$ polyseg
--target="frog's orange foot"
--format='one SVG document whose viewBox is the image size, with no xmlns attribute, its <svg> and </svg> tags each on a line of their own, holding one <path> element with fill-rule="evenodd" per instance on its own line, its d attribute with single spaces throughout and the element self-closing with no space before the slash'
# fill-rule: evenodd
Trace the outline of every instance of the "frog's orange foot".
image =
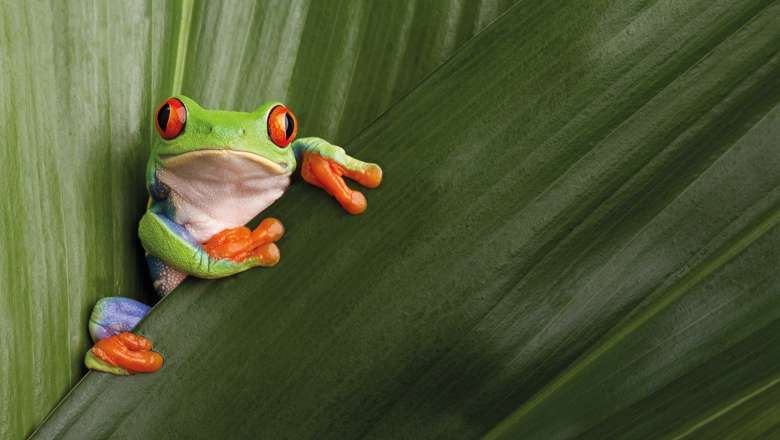
<svg viewBox="0 0 780 440">
<path fill-rule="evenodd" d="M 345 176 L 368 188 L 375 188 L 380 185 L 382 178 L 382 171 L 380 167 L 374 164 L 368 164 L 356 169 L 349 169 L 316 153 L 306 152 L 303 156 L 303 163 L 301 169 L 301 174 L 304 180 L 311 184 L 321 188 L 336 199 L 341 206 L 349 213 L 354 215 L 362 213 L 367 207 L 366 197 L 360 192 L 348 187 L 342 176 Z"/>
<path fill-rule="evenodd" d="M 152 351 L 152 342 L 146 338 L 129 332 L 124 332 L 98 341 L 88 353 L 85 361 L 88 368 L 120 375 L 155 372 L 163 366 L 163 358 L 159 353 Z"/>
<path fill-rule="evenodd" d="M 253 232 L 243 226 L 224 230 L 216 234 L 203 245 L 204 251 L 211 257 L 215 259 L 229 259 L 239 263 L 251 258 L 256 259 L 260 266 L 274 266 L 279 260 L 279 251 L 274 242 L 278 241 L 284 234 L 284 228 L 280 221 L 274 218 L 265 218 Z"/>
</svg>

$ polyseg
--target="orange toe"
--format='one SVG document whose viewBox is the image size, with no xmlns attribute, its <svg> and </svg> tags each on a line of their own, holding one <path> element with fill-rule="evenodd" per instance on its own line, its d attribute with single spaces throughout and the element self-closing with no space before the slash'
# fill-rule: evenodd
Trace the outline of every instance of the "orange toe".
<svg viewBox="0 0 780 440">
<path fill-rule="evenodd" d="M 361 192 L 357 191 L 351 191 L 350 198 L 347 200 L 338 200 L 342 207 L 349 213 L 353 215 L 360 214 L 366 210 L 367 206 L 367 201 L 365 197 Z"/>
<path fill-rule="evenodd" d="M 273 243 L 266 243 L 253 250 L 248 256 L 248 258 L 255 258 L 261 266 L 268 267 L 276 265 L 280 260 L 280 252 L 278 246 Z"/>
<path fill-rule="evenodd" d="M 274 218 L 269 217 L 261 221 L 257 228 L 251 233 L 252 240 L 257 244 L 261 244 L 278 241 L 283 235 L 285 231 L 284 227 L 280 221 Z"/>
<path fill-rule="evenodd" d="M 345 169 L 343 170 L 344 175 L 365 187 L 372 189 L 378 187 L 381 183 L 383 175 L 382 169 L 378 165 L 372 164 L 368 164 L 365 169 L 356 171 Z"/>
</svg>

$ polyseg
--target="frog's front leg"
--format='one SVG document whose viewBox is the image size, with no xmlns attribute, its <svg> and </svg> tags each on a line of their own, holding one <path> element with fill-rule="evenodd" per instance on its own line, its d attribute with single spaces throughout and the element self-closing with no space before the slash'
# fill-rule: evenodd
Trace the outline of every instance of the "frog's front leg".
<svg viewBox="0 0 780 440">
<path fill-rule="evenodd" d="M 142 218 L 139 225 L 139 235 L 143 245 L 148 254 L 160 260 L 169 267 L 186 274 L 209 279 L 225 277 L 259 266 L 271 266 L 277 263 L 279 258 L 278 248 L 272 243 L 282 235 L 268 237 L 262 233 L 262 228 L 249 233 L 249 241 L 245 242 L 238 241 L 241 246 L 231 247 L 231 239 L 238 235 L 241 228 L 233 228 L 217 234 L 208 242 L 202 245 L 187 234 L 182 232 L 183 228 L 163 215 L 150 210 Z M 243 251 L 237 253 L 237 248 Z"/>
<path fill-rule="evenodd" d="M 302 157 L 301 175 L 307 182 L 323 189 L 337 200 L 344 209 L 351 214 L 359 214 L 366 210 L 367 204 L 365 197 L 361 192 L 350 189 L 345 182 L 342 176 L 349 178 L 368 188 L 375 188 L 380 185 L 382 178 L 382 169 L 376 164 L 364 162 L 351 157 L 340 147 L 331 144 L 321 138 L 302 138 L 293 142 L 293 147 L 297 154 Z"/>
</svg>

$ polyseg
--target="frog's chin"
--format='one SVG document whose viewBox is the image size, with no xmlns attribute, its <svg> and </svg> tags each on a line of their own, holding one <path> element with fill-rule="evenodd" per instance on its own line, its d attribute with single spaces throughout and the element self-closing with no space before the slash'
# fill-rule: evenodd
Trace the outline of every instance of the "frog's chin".
<svg viewBox="0 0 780 440">
<path fill-rule="evenodd" d="M 243 159 L 260 165 L 273 174 L 283 175 L 289 173 L 287 163 L 283 162 L 275 162 L 262 156 L 250 152 L 213 148 L 215 149 L 203 149 L 175 155 L 163 155 L 160 159 L 166 168 L 175 168 L 186 165 L 191 163 L 195 163 L 227 157 L 231 157 L 237 159 Z"/>
<path fill-rule="evenodd" d="M 169 199 L 172 204 L 175 222 L 185 227 L 196 241 L 204 242 L 217 233 L 225 229 L 243 225 L 265 209 L 283 194 L 290 182 L 291 170 L 263 157 L 250 153 L 233 150 L 216 150 L 201 150 L 174 156 L 161 157 L 160 164 L 156 171 L 156 179 L 170 190 Z"/>
</svg>

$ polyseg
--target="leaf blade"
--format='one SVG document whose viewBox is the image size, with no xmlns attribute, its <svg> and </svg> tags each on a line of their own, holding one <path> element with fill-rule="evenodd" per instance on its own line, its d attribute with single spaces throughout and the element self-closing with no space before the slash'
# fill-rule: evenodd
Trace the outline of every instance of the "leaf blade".
<svg viewBox="0 0 780 440">
<path fill-rule="evenodd" d="M 774 332 L 771 270 L 776 252 L 777 158 L 772 149 L 777 127 L 775 4 L 766 2 L 675 4 L 668 2 L 593 2 L 586 7 L 565 4 L 548 11 L 514 8 L 354 141 L 360 156 L 382 163 L 388 174 L 383 188 L 368 195 L 371 205 L 364 218 L 345 218 L 314 189 L 296 186 L 272 212 L 286 222 L 290 234 L 281 245 L 283 263 L 272 271 L 255 271 L 217 282 L 192 281 L 160 305 L 141 330 L 154 337 L 172 361 L 160 374 L 126 381 L 89 376 L 72 399 L 73 408 L 90 401 L 83 413 L 54 414 L 44 432 L 68 435 L 95 420 L 116 420 L 107 431 L 117 435 L 153 435 L 161 430 L 195 435 L 369 437 L 437 436 L 474 437 L 487 431 L 602 339 L 631 311 L 665 296 L 652 294 L 693 276 L 699 289 L 685 290 L 673 313 L 649 321 L 661 335 L 675 332 L 675 316 L 685 325 L 698 322 L 694 305 L 715 287 L 719 299 L 734 301 L 755 296 L 730 323 L 755 322 L 732 339 L 757 341 Z M 634 404 L 648 411 L 675 392 L 673 384 L 696 385 L 680 367 L 658 377 L 647 389 L 631 390 L 633 375 L 613 378 L 612 389 L 629 391 L 620 406 L 601 395 L 596 406 L 587 391 L 606 376 L 589 372 L 573 390 L 531 411 L 515 429 L 527 430 L 529 437 L 639 433 L 645 438 L 670 421 L 668 412 L 648 425 L 632 425 Z M 757 361 L 741 364 L 741 381 L 720 387 L 724 400 L 764 379 L 750 376 L 759 367 L 767 378 L 777 373 L 774 351 L 762 352 L 766 346 L 734 344 L 719 352 L 716 333 L 701 332 L 686 343 L 704 342 L 711 350 L 682 357 L 694 373 L 702 359 L 727 360 L 742 347 Z M 761 232 L 719 260 L 722 244 L 735 243 L 757 218 Z M 596 365 L 606 369 L 642 357 L 624 343 L 616 358 Z M 672 421 L 675 429 L 709 414 L 709 407 L 703 405 Z M 211 370 L 215 346 L 224 372 L 216 385 L 200 377 Z M 170 400 L 150 398 L 157 391 L 193 402 L 184 413 Z M 654 332 L 648 330 L 630 342 L 652 348 Z M 708 370 L 711 378 L 719 375 L 722 362 Z M 550 39 L 540 30 L 553 28 L 558 38 Z M 193 423 L 207 416 L 212 421 L 207 427 Z M 489 155 L 502 140 L 508 147 Z M 642 392 L 660 400 L 641 400 Z M 243 411 L 253 418 L 230 417 Z M 251 347 L 246 354 L 230 348 Z M 129 426 L 139 418 L 149 424 Z"/>
</svg>

